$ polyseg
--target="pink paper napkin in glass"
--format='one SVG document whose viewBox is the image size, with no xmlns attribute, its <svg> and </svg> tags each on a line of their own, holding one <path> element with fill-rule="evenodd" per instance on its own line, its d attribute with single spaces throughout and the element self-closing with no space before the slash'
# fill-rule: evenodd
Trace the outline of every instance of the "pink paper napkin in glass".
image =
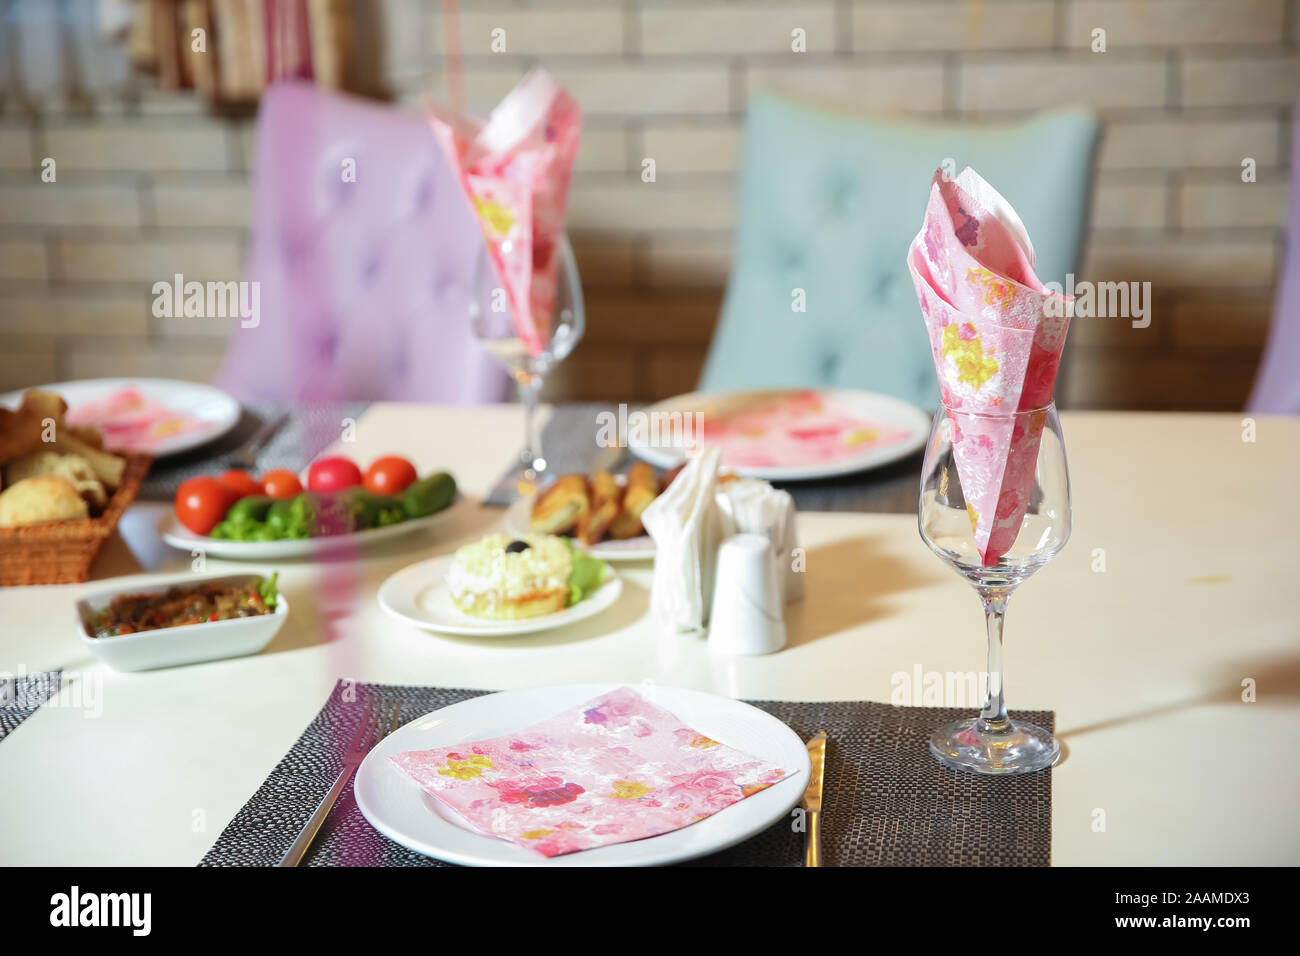
<svg viewBox="0 0 1300 956">
<path fill-rule="evenodd" d="M 448 747 L 406 752 L 389 757 L 396 767 L 479 832 L 498 837 L 549 857 L 663 834 L 702 820 L 784 779 L 793 772 L 724 745 L 701 734 L 629 688 L 623 686 L 511 735 Z"/>
<path fill-rule="evenodd" d="M 993 566 L 1014 543 L 1030 499 L 1045 413 L 1016 419 L 1015 412 L 1037 410 L 1050 403 L 1073 306 L 1072 298 L 1045 288 L 1034 273 L 1035 255 L 1025 228 L 1010 204 L 969 166 L 954 181 L 938 170 L 933 178 L 923 225 L 909 249 L 908 264 L 927 328 L 944 405 L 952 425 L 954 457 L 982 563 Z"/>
<path fill-rule="evenodd" d="M 580 139 L 581 112 L 575 100 L 543 70 L 535 69 L 522 78 L 485 121 L 430 103 L 426 105 L 438 143 L 458 174 L 486 238 L 489 255 L 506 292 L 516 332 L 530 355 L 539 356 L 549 341 L 551 320 L 558 286 L 559 257 L 571 172 Z"/>
</svg>

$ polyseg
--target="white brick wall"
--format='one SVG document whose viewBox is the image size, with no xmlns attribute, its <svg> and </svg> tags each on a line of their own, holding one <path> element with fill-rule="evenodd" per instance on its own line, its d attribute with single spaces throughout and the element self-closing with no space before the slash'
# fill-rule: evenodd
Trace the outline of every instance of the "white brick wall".
<svg viewBox="0 0 1300 956">
<path fill-rule="evenodd" d="M 728 278 L 745 102 L 754 90 L 782 91 L 860 111 L 968 121 L 1011 119 L 1041 108 L 1082 103 L 1100 111 L 1105 127 L 1083 271 L 1086 277 L 1151 280 L 1156 300 L 1151 329 L 1095 322 L 1075 326 L 1067 401 L 1110 407 L 1239 407 L 1249 387 L 1268 324 L 1285 226 L 1292 109 L 1300 84 L 1300 0 L 526 0 L 477 0 L 460 4 L 461 47 L 468 105 L 485 112 L 535 63 L 549 68 L 580 100 L 587 119 L 572 192 L 571 229 L 588 299 L 588 340 L 552 376 L 552 396 L 649 398 L 694 385 Z M 38 116 L 0 109 L 0 390 L 67 376 L 118 374 L 212 375 L 220 359 L 220 328 L 150 315 L 148 285 L 177 271 L 198 278 L 237 278 L 244 254 L 254 127 L 250 120 L 209 117 L 190 95 L 147 91 L 139 106 L 106 97 L 89 117 L 47 97 Z M 399 104 L 415 109 L 424 94 L 446 97 L 442 4 L 433 0 L 375 0 L 383 6 L 388 82 Z M 57 183 L 41 183 L 38 163 L 47 156 L 57 160 Z M 1257 161 L 1258 183 L 1240 182 L 1244 157 Z M 641 182 L 641 161 L 656 161 L 657 183 Z M 1095 28 L 1106 30 L 1106 53 L 1091 52 Z M 790 50 L 795 29 L 805 31 L 807 53 Z M 505 30 L 505 53 L 490 49 L 495 28 Z"/>
</svg>

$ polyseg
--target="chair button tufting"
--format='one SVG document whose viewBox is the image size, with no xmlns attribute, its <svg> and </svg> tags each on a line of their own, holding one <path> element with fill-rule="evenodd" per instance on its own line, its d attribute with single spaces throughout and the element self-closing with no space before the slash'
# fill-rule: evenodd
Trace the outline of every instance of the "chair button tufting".
<svg viewBox="0 0 1300 956">
<path fill-rule="evenodd" d="M 432 205 L 434 194 L 433 176 L 427 172 L 421 176 L 413 198 L 412 215 L 421 215 Z"/>
<path fill-rule="evenodd" d="M 842 356 L 839 352 L 832 351 L 822 356 L 820 363 L 820 378 L 823 383 L 829 383 L 834 381 L 839 368 Z"/>
<path fill-rule="evenodd" d="M 835 218 L 846 219 L 852 216 L 857 197 L 857 191 L 853 182 L 847 178 L 841 178 L 834 181 L 828 190 L 828 203 L 830 215 Z"/>
<path fill-rule="evenodd" d="M 285 235 L 280 247 L 282 258 L 288 270 L 295 271 L 301 267 L 307 256 L 312 243 L 310 236 L 305 233 L 299 236 Z"/>
<path fill-rule="evenodd" d="M 406 351 L 400 350 L 392 354 L 389 364 L 390 374 L 397 379 L 405 379 L 409 371 L 409 357 Z"/>
<path fill-rule="evenodd" d="M 381 259 L 378 251 L 373 251 L 363 260 L 360 276 L 360 282 L 363 288 L 367 288 L 373 285 L 378 277 L 381 269 Z"/>
<path fill-rule="evenodd" d="M 434 281 L 432 291 L 436 301 L 444 303 L 455 298 L 459 290 L 459 285 L 451 275 L 440 275 Z"/>
<path fill-rule="evenodd" d="M 896 283 L 896 276 L 889 274 L 885 274 L 878 279 L 875 284 L 875 297 L 882 301 L 887 301 L 893 297 L 895 293 Z"/>
<path fill-rule="evenodd" d="M 316 344 L 317 357 L 324 362 L 333 362 L 337 355 L 340 342 L 337 332 L 327 332 L 319 338 Z"/>
<path fill-rule="evenodd" d="M 788 276 L 798 272 L 803 264 L 803 254 L 799 249 L 789 246 L 784 246 L 776 251 L 775 256 L 780 269 Z"/>
</svg>

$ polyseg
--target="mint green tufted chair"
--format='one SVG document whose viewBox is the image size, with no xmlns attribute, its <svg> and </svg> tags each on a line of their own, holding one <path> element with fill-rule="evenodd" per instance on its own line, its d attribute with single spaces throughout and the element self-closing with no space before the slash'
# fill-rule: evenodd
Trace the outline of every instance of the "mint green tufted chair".
<svg viewBox="0 0 1300 956">
<path fill-rule="evenodd" d="M 931 177 L 949 159 L 951 175 L 969 164 L 1005 196 L 1021 216 L 1035 248 L 1040 279 L 1061 282 L 1075 267 L 1089 202 L 1091 167 L 1099 126 L 1091 113 L 1073 110 L 1045 113 L 1019 123 L 994 125 L 946 124 L 863 118 L 823 111 L 768 95 L 751 97 L 746 127 L 732 270 L 721 317 L 699 386 L 706 391 L 766 387 L 858 387 L 891 394 L 927 408 L 937 405 L 938 391 L 926 334 L 906 265 L 906 249 L 920 227 Z M 795 311 L 797 290 L 802 290 L 806 312 Z"/>
</svg>

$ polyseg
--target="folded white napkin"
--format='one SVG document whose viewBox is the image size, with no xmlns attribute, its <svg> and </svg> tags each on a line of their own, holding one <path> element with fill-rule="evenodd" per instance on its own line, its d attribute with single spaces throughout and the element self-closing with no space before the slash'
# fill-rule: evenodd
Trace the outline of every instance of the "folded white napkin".
<svg viewBox="0 0 1300 956">
<path fill-rule="evenodd" d="M 715 448 L 707 448 L 688 463 L 667 488 L 642 513 L 642 523 L 656 546 L 650 605 L 652 617 L 662 628 L 678 631 L 701 631 L 705 627 L 712 599 L 717 552 L 723 537 L 723 519 L 716 500 L 719 451 Z"/>
<path fill-rule="evenodd" d="M 794 570 L 797 543 L 794 501 L 789 493 L 772 487 L 768 482 L 756 479 L 739 479 L 718 486 L 717 500 L 724 517 L 724 537 L 733 534 L 757 534 L 769 539 L 777 569 L 777 580 L 780 587 L 782 604 L 800 600 L 803 596 L 803 574 Z"/>
</svg>

